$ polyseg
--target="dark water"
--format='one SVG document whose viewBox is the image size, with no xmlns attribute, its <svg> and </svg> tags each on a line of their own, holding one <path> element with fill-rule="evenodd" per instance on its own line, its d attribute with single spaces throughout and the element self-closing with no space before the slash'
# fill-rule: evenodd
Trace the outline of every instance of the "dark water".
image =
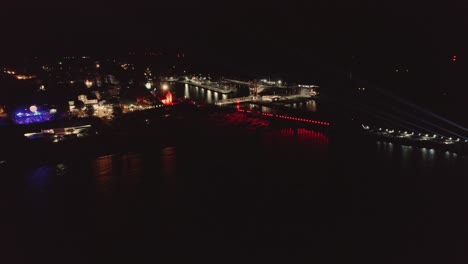
<svg viewBox="0 0 468 264">
<path fill-rule="evenodd" d="M 289 263 L 465 263 L 468 220 L 466 195 L 468 168 L 468 158 L 449 153 L 401 146 L 382 142 L 362 141 L 331 137 L 319 132 L 301 129 L 296 133 L 290 128 L 246 136 L 223 136 L 220 131 L 200 132 L 195 129 L 180 135 L 180 141 L 135 152 L 126 152 L 98 157 L 74 157 L 66 161 L 34 166 L 18 163 L 0 164 L 0 221 L 1 263 L 177 263 L 264 263 L 273 261 Z"/>
</svg>

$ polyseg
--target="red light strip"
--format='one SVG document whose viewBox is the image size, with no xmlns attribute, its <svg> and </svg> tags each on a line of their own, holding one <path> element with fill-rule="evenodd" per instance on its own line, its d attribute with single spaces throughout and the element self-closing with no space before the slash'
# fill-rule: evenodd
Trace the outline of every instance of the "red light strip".
<svg viewBox="0 0 468 264">
<path fill-rule="evenodd" d="M 298 121 L 302 122 L 306 122 L 310 123 L 324 125 L 324 126 L 328 126 L 331 124 L 328 122 L 324 122 L 315 120 L 311 120 L 303 118 L 294 117 L 282 115 L 276 115 L 269 113 L 261 113 L 261 115 L 280 118 L 285 119 Z M 236 109 L 240 112 L 244 112 L 251 113 L 252 111 L 250 110 Z"/>
</svg>

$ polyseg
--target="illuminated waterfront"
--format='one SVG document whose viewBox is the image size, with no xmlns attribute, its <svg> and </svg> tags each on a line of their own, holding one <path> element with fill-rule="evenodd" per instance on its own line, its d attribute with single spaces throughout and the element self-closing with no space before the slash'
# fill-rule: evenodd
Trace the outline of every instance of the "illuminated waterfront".
<svg viewBox="0 0 468 264">
<path fill-rule="evenodd" d="M 418 3 L 393 1 L 385 6 L 356 1 L 321 2 L 241 3 L 162 2 L 94 3 L 48 3 L 41 1 L 15 7 L 18 3 L 12 0 L 2 5 L 0 67 L 0 264 L 179 264 L 204 263 L 229 264 L 297 263 L 318 264 L 426 264 L 467 263 L 467 228 L 468 125 L 466 102 L 468 98 L 466 16 L 462 3 Z"/>
</svg>

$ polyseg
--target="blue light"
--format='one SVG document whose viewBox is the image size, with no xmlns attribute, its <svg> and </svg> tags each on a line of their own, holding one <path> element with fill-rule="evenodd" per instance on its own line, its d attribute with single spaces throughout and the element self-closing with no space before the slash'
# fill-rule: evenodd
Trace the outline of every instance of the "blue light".
<svg viewBox="0 0 468 264">
<path fill-rule="evenodd" d="M 44 122 L 49 121 L 55 118 L 56 114 L 52 114 L 48 111 L 40 111 L 38 110 L 34 112 L 17 112 L 14 117 L 13 120 L 16 124 L 31 124 Z"/>
</svg>

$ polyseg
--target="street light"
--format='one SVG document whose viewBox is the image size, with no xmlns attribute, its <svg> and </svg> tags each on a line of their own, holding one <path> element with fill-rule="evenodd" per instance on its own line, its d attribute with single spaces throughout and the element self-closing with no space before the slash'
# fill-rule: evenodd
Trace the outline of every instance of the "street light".
<svg viewBox="0 0 468 264">
<path fill-rule="evenodd" d="M 93 84 L 93 82 L 89 80 L 87 80 L 86 79 L 85 84 L 88 88 L 92 88 L 91 87 Z"/>
</svg>

